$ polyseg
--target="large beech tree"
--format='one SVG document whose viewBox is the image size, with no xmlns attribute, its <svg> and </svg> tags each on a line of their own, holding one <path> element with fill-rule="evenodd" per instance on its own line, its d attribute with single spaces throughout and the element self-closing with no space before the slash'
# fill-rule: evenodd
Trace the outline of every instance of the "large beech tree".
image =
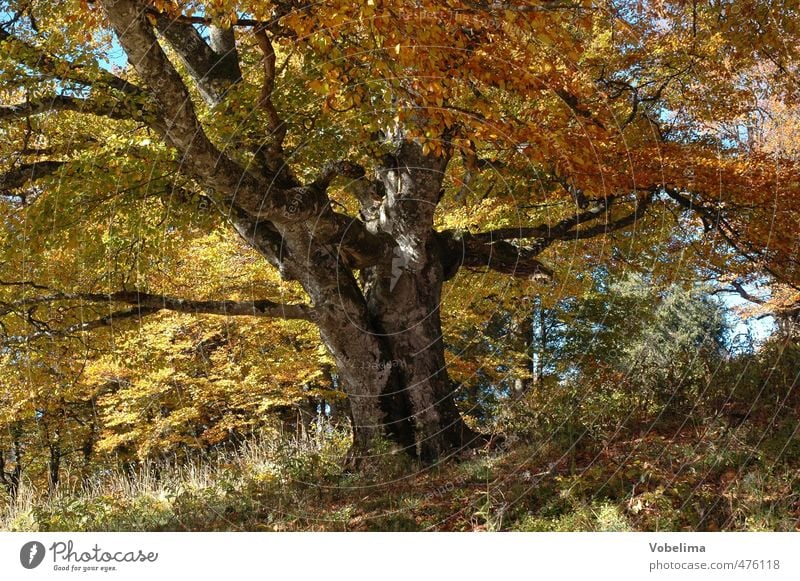
<svg viewBox="0 0 800 581">
<path fill-rule="evenodd" d="M 357 453 L 377 437 L 389 437 L 428 463 L 483 440 L 460 416 L 446 362 L 441 307 L 446 285 L 464 284 L 463 271 L 482 270 L 529 279 L 566 281 L 573 260 L 610 260 L 609 236 L 629 241 L 629 259 L 637 260 L 636 236 L 668 231 L 668 241 L 740 285 L 750 276 L 765 275 L 793 290 L 797 281 L 797 160 L 775 142 L 771 111 L 796 111 L 799 10 L 796 2 L 725 1 L 369 0 L 358 1 L 134 0 L 6 0 L 0 13 L 2 161 L 0 189 L 4 218 L 2 304 L 5 350 L 27 348 L 42 339 L 69 337 L 165 311 L 305 321 L 316 326 L 350 404 Z M 222 222 L 243 241 L 242 260 L 264 260 L 299 291 L 287 302 L 245 279 L 209 294 L 198 290 L 212 273 L 194 272 L 197 289 L 157 276 L 164 262 Z M 145 210 L 154 204 L 166 209 L 155 219 Z"/>
</svg>

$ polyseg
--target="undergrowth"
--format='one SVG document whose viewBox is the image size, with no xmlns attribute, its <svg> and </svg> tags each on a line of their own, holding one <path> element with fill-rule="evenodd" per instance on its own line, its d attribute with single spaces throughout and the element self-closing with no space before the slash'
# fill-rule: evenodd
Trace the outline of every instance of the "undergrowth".
<svg viewBox="0 0 800 581">
<path fill-rule="evenodd" d="M 0 518 L 0 528 L 11 531 L 334 531 L 367 530 L 411 531 L 430 530 L 483 531 L 800 530 L 800 458 L 794 438 L 783 423 L 768 427 L 745 424 L 733 430 L 711 425 L 698 434 L 696 427 L 685 427 L 675 432 L 655 429 L 599 441 L 583 436 L 567 455 L 556 437 L 543 444 L 521 441 L 511 442 L 503 450 L 485 451 L 434 467 L 422 467 L 385 444 L 355 472 L 345 467 L 350 434 L 330 428 L 303 439 L 255 438 L 233 451 L 221 452 L 193 462 L 148 463 L 132 473 L 109 471 L 97 474 L 80 489 L 61 489 L 47 496 L 24 486 L 15 503 L 8 503 Z"/>
</svg>

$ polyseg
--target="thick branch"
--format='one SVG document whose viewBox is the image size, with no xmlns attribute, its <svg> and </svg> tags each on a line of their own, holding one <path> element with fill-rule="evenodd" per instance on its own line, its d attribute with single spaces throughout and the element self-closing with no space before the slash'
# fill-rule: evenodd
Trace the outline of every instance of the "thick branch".
<svg viewBox="0 0 800 581">
<path fill-rule="evenodd" d="M 585 239 L 596 237 L 634 225 L 637 221 L 642 218 L 647 207 L 651 205 L 654 196 L 654 192 L 649 192 L 638 197 L 634 211 L 622 217 L 612 221 L 594 225 L 591 227 L 577 230 L 572 229 L 552 239 L 563 241 Z"/>
<path fill-rule="evenodd" d="M 313 185 L 324 190 L 328 188 L 330 184 L 335 178 L 340 176 L 355 180 L 363 178 L 366 174 L 365 170 L 361 165 L 345 160 L 340 160 L 326 165 L 314 181 Z"/>
<path fill-rule="evenodd" d="M 631 226 L 640 218 L 652 201 L 653 193 L 639 195 L 634 211 L 622 217 L 586 228 L 579 228 L 585 223 L 603 217 L 607 218 L 607 212 L 597 207 L 562 220 L 553 225 L 545 224 L 531 227 L 505 228 L 476 234 L 447 231 L 437 234 L 443 247 L 443 260 L 448 277 L 453 277 L 461 266 L 484 267 L 511 275 L 528 277 L 537 276 L 551 277 L 553 272 L 535 258 L 556 241 L 566 241 L 592 238 Z M 507 241 L 533 239 L 534 243 L 528 246 L 513 244 Z M 608 198 L 605 205 L 608 205 L 613 198 Z"/>
<path fill-rule="evenodd" d="M 730 287 L 721 287 L 710 292 L 715 295 L 725 293 L 736 294 L 745 300 L 757 304 L 762 305 L 766 304 L 766 300 L 754 295 L 746 290 L 743 284 L 737 280 L 729 282 Z"/>
<path fill-rule="evenodd" d="M 157 42 L 155 35 L 142 15 L 139 2 L 132 0 L 106 0 L 103 4 L 113 27 L 132 64 L 149 86 L 153 88 L 154 92 L 168 125 L 167 136 L 175 147 L 183 154 L 189 164 L 197 165 L 196 159 L 200 158 L 211 164 L 201 173 L 213 172 L 219 174 L 221 169 L 230 169 L 238 173 L 234 167 L 217 168 L 218 164 L 225 159 L 215 146 L 211 144 L 198 120 L 187 88 Z"/>
<path fill-rule="evenodd" d="M 149 307 L 185 313 L 202 314 L 212 314 L 226 316 L 243 316 L 266 317 L 299 320 L 311 320 L 313 316 L 313 309 L 309 305 L 276 303 L 265 299 L 252 301 L 196 301 L 180 299 L 167 296 L 133 292 L 119 292 L 108 295 L 107 300 L 137 305 L 141 307 Z"/>
<path fill-rule="evenodd" d="M 103 102 L 62 95 L 56 95 L 45 100 L 35 101 L 0 107 L 0 120 L 12 120 L 57 111 L 70 111 L 108 117 L 114 119 L 143 119 L 144 115 L 141 109 L 132 110 L 124 103 Z"/>
<path fill-rule="evenodd" d="M 260 106 L 267 113 L 271 142 L 268 148 L 268 155 L 275 161 L 281 157 L 283 152 L 282 145 L 286 135 L 287 129 L 285 124 L 281 119 L 273 102 L 272 97 L 276 74 L 276 54 L 268 34 L 262 27 L 254 32 L 258 46 L 263 54 L 264 77 L 260 99 Z"/>
<path fill-rule="evenodd" d="M 226 316 L 243 316 L 266 317 L 299 320 L 313 320 L 313 308 L 307 305 L 297 304 L 282 304 L 263 299 L 251 301 L 213 300 L 201 301 L 181 299 L 169 296 L 131 291 L 122 291 L 108 294 L 94 293 L 54 293 L 43 296 L 24 298 L 10 303 L 0 304 L 0 316 L 14 311 L 42 304 L 49 304 L 62 301 L 76 301 L 98 303 L 121 303 L 135 305 L 139 309 L 146 309 L 155 312 L 162 310 L 195 314 L 210 314 Z"/>
<path fill-rule="evenodd" d="M 282 27 L 279 22 L 279 17 L 284 14 L 278 14 L 272 20 L 266 21 L 249 18 L 237 18 L 230 22 L 230 26 L 245 28 L 265 28 L 271 31 L 280 31 L 282 36 L 295 36 L 291 29 Z M 214 27 L 214 19 L 206 16 L 190 15 L 178 15 L 173 18 L 173 21 L 193 25 L 202 25 Z M 147 12 L 155 17 L 162 15 L 162 13 L 154 9 L 147 8 Z M 288 12 L 292 9 L 288 7 L 283 12 Z"/>
<path fill-rule="evenodd" d="M 5 192 L 20 188 L 40 178 L 49 176 L 57 172 L 66 163 L 61 161 L 39 161 L 20 165 L 4 174 L 0 174 L 0 195 L 9 195 Z"/>
<path fill-rule="evenodd" d="M 610 205 L 617 199 L 613 196 L 609 196 L 588 210 L 580 212 L 559 221 L 554 224 L 544 223 L 534 226 L 526 226 L 502 228 L 483 233 L 471 234 L 476 240 L 485 243 L 492 243 L 502 240 L 529 239 L 538 239 L 551 242 L 574 237 L 574 229 L 583 224 L 605 216 Z"/>
<path fill-rule="evenodd" d="M 167 139 L 183 156 L 182 160 L 189 173 L 207 185 L 230 203 L 235 203 L 256 218 L 288 223 L 302 221 L 319 213 L 327 204 L 327 198 L 314 192 L 294 191 L 285 184 L 265 184 L 218 150 L 207 137 L 196 115 L 189 93 L 180 76 L 165 55 L 147 21 L 142 3 L 137 0 L 104 0 L 102 4 L 115 31 L 132 64 L 153 91 L 162 111 L 167 127 Z"/>
<path fill-rule="evenodd" d="M 351 269 L 360 269 L 375 265 L 392 253 L 395 243 L 390 236 L 377 232 L 371 232 L 363 221 L 335 211 L 329 204 L 313 222 L 312 230 L 315 241 L 328 243 L 332 252 L 336 253 L 343 265 Z M 292 256 L 289 245 L 277 227 L 269 221 L 253 218 L 251 214 L 235 204 L 216 205 L 221 214 L 230 221 L 243 240 L 268 260 L 271 265 L 278 269 L 283 280 L 298 280 L 301 275 L 292 267 L 308 259 L 303 256 Z M 331 177 L 327 169 L 339 165 L 335 163 L 327 167 L 308 188 L 321 190 Z M 358 179 L 350 184 L 351 190 L 353 185 L 365 183 L 367 179 Z M 297 193 L 304 188 L 294 188 Z"/>
<path fill-rule="evenodd" d="M 32 281 L 10 281 L 0 280 L 0 286 L 6 286 L 27 287 L 39 289 L 44 290 L 50 290 L 49 287 L 42 285 L 36 283 Z"/>
<path fill-rule="evenodd" d="M 488 268 L 495 271 L 517 277 L 550 279 L 554 273 L 547 267 L 535 258 L 541 251 L 536 249 L 521 247 L 502 240 L 488 243 L 467 233 L 460 236 L 448 232 L 438 235 L 442 249 L 442 258 L 445 268 L 445 277 L 450 280 L 462 266 L 477 268 Z"/>
<path fill-rule="evenodd" d="M 19 335 L 2 337 L 0 344 L 5 345 L 30 343 L 39 339 L 50 338 L 61 338 L 73 336 L 77 333 L 86 332 L 99 328 L 112 326 L 119 321 L 134 318 L 138 318 L 156 313 L 160 310 L 156 308 L 134 308 L 122 311 L 118 311 L 91 321 L 83 321 L 62 329 L 46 329 L 40 330 L 28 335 Z"/>
<path fill-rule="evenodd" d="M 157 14 L 155 26 L 182 59 L 206 102 L 212 105 L 218 104 L 232 85 L 241 81 L 242 77 L 235 45 L 226 36 L 225 32 L 215 26 L 212 30 L 212 38 L 222 50 L 218 52 L 210 45 L 205 40 L 191 23 L 184 22 L 179 19 L 170 18 L 163 14 Z"/>
<path fill-rule="evenodd" d="M 330 211 L 326 216 L 326 220 L 315 229 L 314 234 L 322 233 L 324 238 L 336 244 L 336 251 L 342 263 L 351 269 L 361 269 L 376 265 L 391 255 L 396 243 L 393 237 L 387 233 L 378 231 L 372 233 L 364 222 L 341 213 Z"/>
</svg>

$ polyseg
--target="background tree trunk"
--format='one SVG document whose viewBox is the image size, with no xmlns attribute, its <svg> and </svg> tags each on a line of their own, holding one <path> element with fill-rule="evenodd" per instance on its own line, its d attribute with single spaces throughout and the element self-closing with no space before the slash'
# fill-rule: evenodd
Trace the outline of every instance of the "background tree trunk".
<svg viewBox="0 0 800 581">
<path fill-rule="evenodd" d="M 14 463 L 12 471 L 6 472 L 5 457 L 5 450 L 0 450 L 0 480 L 6 489 L 11 501 L 15 501 L 18 496 L 23 467 L 22 450 L 19 434 L 19 430 L 12 428 L 12 433 L 14 437 L 11 453 Z"/>
</svg>

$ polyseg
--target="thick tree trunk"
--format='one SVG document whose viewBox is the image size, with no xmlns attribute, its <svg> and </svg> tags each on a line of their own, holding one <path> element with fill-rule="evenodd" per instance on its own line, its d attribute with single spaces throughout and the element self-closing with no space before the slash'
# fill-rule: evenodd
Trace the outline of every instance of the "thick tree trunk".
<svg viewBox="0 0 800 581">
<path fill-rule="evenodd" d="M 48 462 L 48 489 L 50 494 L 54 494 L 57 490 L 60 478 L 60 470 L 62 454 L 60 446 L 58 443 L 49 445 L 50 456 Z"/>
<path fill-rule="evenodd" d="M 81 483 L 83 488 L 88 490 L 91 483 L 92 471 L 92 462 L 96 436 L 94 423 L 92 423 L 91 430 L 87 436 L 81 448 L 82 458 L 83 460 L 81 468 Z"/>
<path fill-rule="evenodd" d="M 367 295 L 373 325 L 384 341 L 390 354 L 389 364 L 393 371 L 393 382 L 384 389 L 384 411 L 387 415 L 387 425 L 394 437 L 427 463 L 472 444 L 477 435 L 465 426 L 456 407 L 452 384 L 446 369 L 440 313 L 441 290 L 443 281 L 442 269 L 434 243 L 429 243 L 421 255 L 425 257 L 424 264 L 414 263 L 409 259 L 395 257 L 393 272 L 389 273 L 378 269 L 366 275 L 370 278 Z M 402 260 L 405 266 L 398 270 L 397 261 Z"/>
<path fill-rule="evenodd" d="M 390 437 L 409 453 L 429 463 L 479 441 L 480 437 L 466 426 L 457 410 L 452 385 L 446 369 L 440 314 L 441 291 L 445 276 L 439 240 L 433 235 L 433 214 L 438 202 L 447 158 L 423 154 L 420 145 L 409 141 L 398 141 L 396 154 L 384 158 L 375 179 L 381 199 L 361 200 L 362 217 L 371 233 L 390 235 L 397 244 L 393 253 L 377 265 L 360 271 L 360 284 L 342 260 L 341 248 L 304 224 L 268 226 L 239 217 L 235 225 L 242 236 L 280 270 L 285 278 L 300 282 L 314 304 L 314 322 L 319 328 L 321 338 L 335 361 L 338 383 L 348 396 L 354 434 L 353 459 L 366 452 L 375 438 Z"/>
<path fill-rule="evenodd" d="M 406 141 L 398 147 L 397 155 L 386 159 L 378 173 L 385 195 L 380 208 L 369 223 L 372 229 L 390 234 L 398 243 L 390 260 L 361 273 L 372 327 L 383 343 L 392 373 L 390 381 L 382 391 L 382 408 L 386 416 L 385 422 L 390 434 L 410 451 L 429 463 L 475 443 L 479 438 L 463 421 L 456 406 L 452 384 L 446 369 L 440 311 L 444 269 L 438 241 L 432 235 L 433 213 L 440 196 L 442 179 L 447 162 L 446 158 L 424 155 L 419 145 Z"/>
<path fill-rule="evenodd" d="M 14 467 L 12 471 L 6 473 L 5 458 L 5 451 L 0 449 L 0 481 L 6 489 L 11 501 L 15 501 L 18 496 L 21 479 L 22 469 L 22 454 L 20 441 L 15 438 L 12 449 Z"/>
<path fill-rule="evenodd" d="M 384 435 L 384 414 L 381 409 L 381 392 L 390 379 L 391 368 L 384 363 L 389 360 L 379 337 L 371 329 L 365 298 L 352 273 L 341 261 L 336 244 L 320 244 L 320 237 L 304 225 L 274 226 L 265 222 L 256 222 L 244 215 L 238 215 L 233 223 L 241 236 L 279 270 L 284 279 L 299 281 L 314 305 L 313 321 L 319 329 L 321 339 L 334 359 L 340 385 L 347 395 L 353 423 L 354 439 L 352 458 L 356 464 L 359 456 L 371 447 L 372 442 Z"/>
</svg>

